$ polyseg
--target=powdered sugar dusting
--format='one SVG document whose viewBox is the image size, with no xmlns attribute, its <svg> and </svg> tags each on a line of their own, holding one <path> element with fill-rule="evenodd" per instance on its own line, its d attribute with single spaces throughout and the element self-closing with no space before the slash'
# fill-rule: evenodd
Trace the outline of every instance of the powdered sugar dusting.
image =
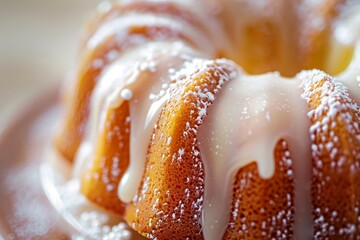
<svg viewBox="0 0 360 240">
<path fill-rule="evenodd" d="M 58 161 L 61 159 L 52 159 L 56 156 L 49 152 L 48 161 L 42 166 L 41 175 L 43 187 L 49 199 L 55 208 L 64 218 L 72 229 L 72 239 L 81 240 L 90 239 L 117 240 L 127 240 L 133 238 L 134 234 L 124 222 L 119 217 L 104 211 L 98 208 L 87 200 L 80 192 L 80 183 L 78 179 L 67 180 L 62 174 L 62 172 L 54 171 L 56 166 L 50 163 L 50 161 Z"/>
<path fill-rule="evenodd" d="M 330 236 L 341 236 L 345 239 L 350 239 L 355 238 L 359 222 L 356 211 L 359 206 L 359 200 L 347 201 L 357 193 L 352 191 L 349 192 L 343 191 L 350 186 L 359 184 L 354 179 L 359 174 L 360 146 L 360 131 L 359 126 L 360 112 L 360 108 L 350 97 L 347 89 L 344 84 L 320 71 L 314 70 L 301 72 L 299 77 L 310 79 L 304 85 L 306 90 L 303 96 L 307 99 L 310 109 L 309 116 L 313 121 L 310 130 L 312 142 L 312 154 L 314 166 L 313 173 L 313 183 L 312 190 L 313 194 L 314 214 L 315 239 L 323 239 Z M 337 192 L 340 197 L 336 200 L 333 199 L 333 185 L 339 185 Z M 347 211 L 352 214 L 344 215 Z"/>
<path fill-rule="evenodd" d="M 5 183 L 10 192 L 14 192 L 13 199 L 14 210 L 13 215 L 7 219 L 8 222 L 12 227 L 17 238 L 26 239 L 28 236 L 39 237 L 45 236 L 51 229 L 55 227 L 52 217 L 47 214 L 48 209 L 42 206 L 40 198 L 42 194 L 41 189 L 38 188 L 39 184 L 39 179 L 38 168 L 30 167 L 25 167 L 18 170 L 18 173 L 15 178 L 13 174 L 8 175 L 5 179 Z"/>
<path fill-rule="evenodd" d="M 172 88 L 173 92 L 172 93 L 173 98 L 181 97 L 185 103 L 192 105 L 194 110 L 190 111 L 190 118 L 194 120 L 194 123 L 187 122 L 183 136 L 193 135 L 197 135 L 199 126 L 203 123 L 203 119 L 207 115 L 207 111 L 209 107 L 215 99 L 215 96 L 226 82 L 238 75 L 240 71 L 239 69 L 235 70 L 233 63 L 225 60 L 210 61 L 206 61 L 199 59 L 194 59 L 192 62 L 186 63 L 184 69 L 176 73 L 173 77 L 176 81 Z M 202 208 L 201 206 L 202 212 L 200 217 L 199 213 L 195 214 L 197 221 L 199 221 L 201 216 L 201 223 L 204 235 L 207 239 L 209 236 L 209 226 L 208 219 L 206 214 L 208 209 L 206 203 Z M 190 85 L 191 81 L 200 81 L 192 90 L 188 89 L 188 85 Z M 194 156 L 199 156 L 198 150 L 193 147 L 192 150 Z M 180 149 L 177 161 L 181 160 L 182 149 Z M 222 220 L 218 219 L 218 224 L 222 227 Z M 202 197 L 198 199 L 204 202 Z M 221 231 L 217 234 L 222 235 Z M 217 226 L 213 226 L 213 228 L 217 228 Z"/>
<path fill-rule="evenodd" d="M 314 122 L 310 129 L 311 138 L 315 140 L 315 136 L 320 130 L 323 134 L 331 136 L 333 135 L 332 128 L 336 127 L 336 119 L 340 119 L 346 123 L 345 128 L 346 126 L 348 132 L 354 134 L 359 131 L 358 119 L 355 119 L 351 112 L 360 113 L 360 107 L 351 99 L 345 85 L 336 79 L 331 78 L 330 76 L 318 70 L 314 70 L 312 71 L 305 71 L 299 74 L 299 78 L 310 79 L 310 81 L 304 81 L 304 87 L 305 91 L 303 96 L 308 102 L 311 105 L 314 100 L 310 100 L 313 95 L 318 95 L 319 104 L 316 108 L 309 111 L 308 116 L 312 119 L 321 119 L 317 122 Z M 319 152 L 323 150 L 332 151 L 329 156 L 332 157 L 331 161 L 336 162 L 339 157 L 336 153 L 337 151 L 335 147 L 337 143 L 333 142 L 327 142 L 325 145 L 321 144 L 317 145 L 313 144 L 312 149 L 313 158 L 317 159 L 319 161 L 316 165 L 321 166 L 322 158 L 319 159 Z M 333 138 L 333 141 L 335 141 L 339 138 Z M 359 140 L 360 135 L 356 136 Z M 313 87 L 320 85 L 322 87 Z M 320 129 L 319 126 L 323 126 Z"/>
</svg>

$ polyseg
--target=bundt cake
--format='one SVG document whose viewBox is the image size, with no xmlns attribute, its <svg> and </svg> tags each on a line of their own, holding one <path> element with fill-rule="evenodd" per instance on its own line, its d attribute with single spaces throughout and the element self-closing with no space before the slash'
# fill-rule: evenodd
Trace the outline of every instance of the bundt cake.
<svg viewBox="0 0 360 240">
<path fill-rule="evenodd" d="M 242 0 L 180 1 L 130 0 L 113 3 L 101 3 L 98 14 L 88 25 L 85 32 L 75 81 L 64 95 L 64 120 L 55 141 L 57 151 L 74 166 L 74 177 L 80 178 L 82 194 L 100 207 L 122 216 L 129 226 L 145 237 L 155 239 L 360 239 L 360 85 L 360 9 L 342 0 L 312 1 L 264 0 L 258 1 Z"/>
</svg>

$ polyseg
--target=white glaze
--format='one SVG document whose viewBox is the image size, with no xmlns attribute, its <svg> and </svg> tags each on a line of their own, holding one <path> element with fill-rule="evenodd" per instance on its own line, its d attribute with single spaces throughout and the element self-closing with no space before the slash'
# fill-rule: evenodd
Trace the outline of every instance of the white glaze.
<svg viewBox="0 0 360 240">
<path fill-rule="evenodd" d="M 170 16 L 166 15 L 157 15 L 149 13 L 138 13 L 130 12 L 113 19 L 104 23 L 90 39 L 87 44 L 88 48 L 92 49 L 95 48 L 106 39 L 112 35 L 116 35 L 117 41 L 124 42 L 124 39 L 128 38 L 128 29 L 135 26 L 147 26 L 149 27 L 154 26 L 163 27 L 169 29 L 173 31 L 182 33 L 190 39 L 197 47 L 203 51 L 213 55 L 215 54 L 215 49 L 211 41 L 206 36 L 193 26 L 185 22 Z M 129 39 L 135 42 L 139 41 L 141 42 L 144 40 L 140 37 Z M 161 34 L 159 34 L 159 38 L 161 39 Z"/>
<path fill-rule="evenodd" d="M 225 213 L 229 213 L 231 207 L 233 180 L 238 170 L 252 162 L 257 162 L 260 177 L 267 179 L 272 177 L 275 170 L 273 154 L 276 143 L 282 138 L 288 141 L 295 167 L 294 175 L 296 184 L 295 200 L 297 220 L 304 219 L 300 224 L 305 226 L 300 226 L 301 229 L 311 229 L 311 222 L 310 187 L 311 161 L 309 133 L 304 129 L 309 129 L 310 123 L 307 114 L 306 100 L 301 99 L 300 79 L 286 79 L 281 77 L 276 72 L 263 75 L 251 76 L 243 75 L 236 79 L 231 80 L 220 92 L 203 123 L 200 127 L 198 139 L 203 161 L 205 166 L 205 188 L 203 218 L 202 227 L 206 239 L 220 239 L 224 233 L 230 215 Z"/>
</svg>

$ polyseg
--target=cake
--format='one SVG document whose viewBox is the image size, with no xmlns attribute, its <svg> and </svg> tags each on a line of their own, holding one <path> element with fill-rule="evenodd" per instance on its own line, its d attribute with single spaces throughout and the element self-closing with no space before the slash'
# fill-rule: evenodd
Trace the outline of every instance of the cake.
<svg viewBox="0 0 360 240">
<path fill-rule="evenodd" d="M 55 147 L 59 154 L 74 166 L 74 177 L 81 180 L 81 192 L 92 202 L 102 208 L 122 216 L 129 226 L 145 237 L 156 239 L 358 239 L 360 235 L 360 180 L 357 176 L 360 172 L 360 47 L 357 43 L 360 31 L 360 8 L 348 9 L 344 0 L 316 1 L 309 0 L 291 1 L 214 0 L 210 1 L 133 1 L 99 4 L 99 14 L 88 24 L 85 32 L 76 77 L 64 95 L 64 115 L 63 122 L 55 141 Z"/>
</svg>

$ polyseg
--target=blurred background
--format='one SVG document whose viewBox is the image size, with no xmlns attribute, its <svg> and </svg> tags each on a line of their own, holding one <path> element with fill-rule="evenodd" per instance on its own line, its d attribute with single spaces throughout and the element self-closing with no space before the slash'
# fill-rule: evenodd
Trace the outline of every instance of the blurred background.
<svg viewBox="0 0 360 240">
<path fill-rule="evenodd" d="M 56 88 L 64 78 L 66 74 L 74 68 L 75 60 L 81 32 L 84 21 L 91 16 L 100 0 L 62 0 L 58 1 L 50 0 L 0 0 L 0 135 L 8 122 L 23 108 L 33 99 L 47 91 Z"/>
</svg>

